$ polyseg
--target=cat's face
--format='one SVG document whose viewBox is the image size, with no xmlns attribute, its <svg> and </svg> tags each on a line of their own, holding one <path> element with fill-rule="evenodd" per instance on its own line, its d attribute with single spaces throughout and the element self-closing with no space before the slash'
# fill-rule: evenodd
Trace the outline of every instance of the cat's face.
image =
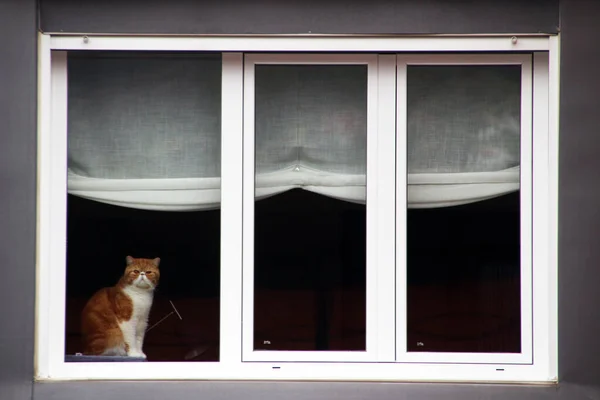
<svg viewBox="0 0 600 400">
<path fill-rule="evenodd" d="M 123 280 L 125 284 L 134 286 L 141 289 L 152 290 L 158 285 L 160 274 L 159 268 L 160 258 L 150 259 L 138 258 L 134 258 L 130 256 L 127 256 L 126 261 L 127 265 L 124 273 Z"/>
</svg>

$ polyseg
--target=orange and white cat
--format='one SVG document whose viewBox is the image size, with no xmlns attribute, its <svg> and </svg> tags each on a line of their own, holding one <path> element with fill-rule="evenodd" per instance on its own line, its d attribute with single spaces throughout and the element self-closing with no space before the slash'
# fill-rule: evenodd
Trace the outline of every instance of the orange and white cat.
<svg viewBox="0 0 600 400">
<path fill-rule="evenodd" d="M 101 289 L 94 294 L 87 303 L 82 312 L 82 327 L 84 350 L 85 355 L 107 355 L 139 357 L 147 358 L 142 349 L 154 292 L 160 277 L 159 264 L 160 258 L 151 259 L 137 258 L 126 256 L 126 271 L 115 286 Z"/>
</svg>

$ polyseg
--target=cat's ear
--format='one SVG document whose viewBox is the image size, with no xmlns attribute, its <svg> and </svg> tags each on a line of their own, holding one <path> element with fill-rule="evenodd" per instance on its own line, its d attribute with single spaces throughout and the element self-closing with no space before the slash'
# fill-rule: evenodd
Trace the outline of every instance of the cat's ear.
<svg viewBox="0 0 600 400">
<path fill-rule="evenodd" d="M 130 265 L 134 262 L 134 258 L 130 256 L 127 256 L 126 259 L 126 265 Z"/>
<path fill-rule="evenodd" d="M 159 259 L 161 258 L 156 257 L 158 258 L 156 258 L 152 260 L 153 264 L 157 267 L 159 266 L 161 260 Z"/>
</svg>

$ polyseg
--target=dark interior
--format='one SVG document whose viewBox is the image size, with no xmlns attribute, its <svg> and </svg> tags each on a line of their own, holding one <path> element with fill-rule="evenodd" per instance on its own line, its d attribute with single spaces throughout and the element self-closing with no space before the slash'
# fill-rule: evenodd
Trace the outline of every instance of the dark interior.
<svg viewBox="0 0 600 400">
<path fill-rule="evenodd" d="M 194 360 L 218 360 L 219 312 L 220 211 L 210 211 L 185 213 L 148 211 L 119 207 L 88 200 L 68 195 L 67 291 L 66 350 L 69 355 L 81 351 L 80 314 L 88 298 L 99 288 L 115 285 L 125 269 L 125 258 L 128 254 L 134 257 L 161 258 L 161 279 L 155 294 L 149 322 L 150 327 L 173 311 L 169 301 L 173 302 L 183 320 L 173 314 L 147 333 L 144 350 L 150 360 L 172 361 L 183 360 L 195 350 L 200 354 Z"/>
<path fill-rule="evenodd" d="M 408 300 L 408 351 L 517 353 L 521 352 L 520 295 L 520 219 L 519 192 L 485 201 L 453 207 L 431 209 L 409 210 L 407 218 Z"/>
<path fill-rule="evenodd" d="M 161 257 L 161 281 L 156 293 L 149 326 L 170 315 L 147 333 L 144 349 L 150 361 L 217 361 L 219 342 L 219 292 L 220 214 L 219 210 L 195 212 L 159 212 L 124 208 L 68 196 L 68 244 L 66 348 L 68 354 L 80 352 L 80 313 L 88 298 L 99 288 L 116 284 L 125 266 L 125 257 Z M 365 206 L 337 200 L 301 190 L 293 190 L 258 202 L 256 207 L 255 272 L 255 350 L 365 350 Z M 408 211 L 408 351 L 461 352 L 520 352 L 519 195 L 515 193 L 483 202 L 454 207 Z M 173 302 L 183 319 L 174 314 L 169 300 Z"/>
</svg>

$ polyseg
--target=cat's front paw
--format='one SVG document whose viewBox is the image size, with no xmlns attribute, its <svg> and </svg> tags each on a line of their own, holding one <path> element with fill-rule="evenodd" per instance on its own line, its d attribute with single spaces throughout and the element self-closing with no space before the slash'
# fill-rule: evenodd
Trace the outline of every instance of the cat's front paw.
<svg viewBox="0 0 600 400">
<path fill-rule="evenodd" d="M 147 359 L 147 357 L 143 352 L 139 351 L 130 351 L 128 355 L 128 356 L 132 357 L 141 358 Z"/>
</svg>

